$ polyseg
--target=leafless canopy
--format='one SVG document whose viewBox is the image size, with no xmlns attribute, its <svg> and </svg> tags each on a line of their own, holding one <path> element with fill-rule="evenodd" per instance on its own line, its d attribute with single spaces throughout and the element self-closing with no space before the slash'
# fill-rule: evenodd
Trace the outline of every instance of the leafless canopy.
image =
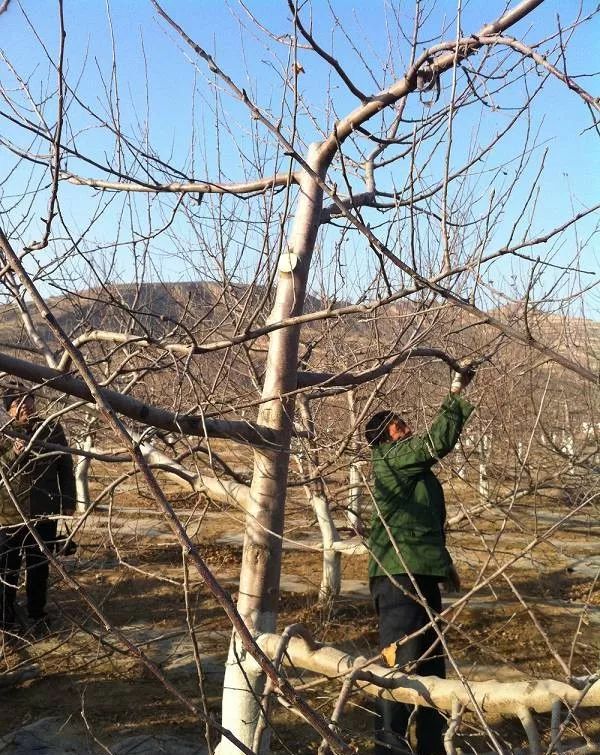
<svg viewBox="0 0 600 755">
<path fill-rule="evenodd" d="M 543 752 L 532 712 L 553 711 L 548 753 L 570 734 L 590 738 L 580 711 L 597 702 L 593 661 L 583 649 L 584 619 L 597 594 L 598 561 L 586 562 L 588 591 L 560 641 L 530 599 L 527 580 L 560 556 L 560 569 L 575 569 L 565 531 L 597 509 L 599 343 L 597 288 L 598 191 L 594 192 L 600 88 L 591 50 L 598 33 L 598 10 L 592 2 L 562 5 L 558 16 L 544 0 L 524 0 L 507 9 L 504 3 L 358 3 L 232 3 L 199 12 L 193 3 L 87 4 L 85 10 L 57 0 L 54 18 L 31 3 L 0 3 L 0 216 L 1 372 L 32 384 L 49 415 L 63 417 L 79 462 L 80 534 L 98 527 L 123 571 L 152 573 L 123 555 L 112 524 L 127 489 L 139 495 L 128 515 L 150 500 L 185 557 L 172 583 L 186 597 L 186 626 L 203 679 L 190 602 L 190 565 L 233 628 L 220 724 L 209 711 L 202 686 L 196 705 L 104 610 L 100 599 L 53 557 L 53 565 L 90 611 L 194 715 L 206 720 L 208 747 L 220 732 L 219 754 L 267 751 L 274 693 L 322 738 L 321 751 L 350 752 L 351 731 L 339 728 L 348 697 L 358 689 L 387 688 L 380 667 L 361 657 L 319 653 L 303 630 L 276 638 L 283 546 L 314 518 L 321 531 L 313 550 L 324 561 L 319 603 L 330 607 L 341 589 L 340 554 L 365 552 L 359 524 L 371 500 L 362 425 L 372 411 L 394 405 L 423 427 L 448 388 L 448 372 L 475 358 L 480 367 L 472 396 L 478 411 L 463 445 L 441 472 L 448 488 L 450 541 L 465 569 L 467 592 L 442 613 L 440 636 L 459 686 L 427 691 L 449 715 L 448 753 L 465 715 L 486 749 L 507 752 L 465 667 L 494 647 L 493 632 L 473 620 L 478 606 L 500 596 L 506 603 L 500 624 L 511 611 L 529 625 L 563 686 L 535 687 L 545 702 L 533 705 L 520 690 L 500 712 L 521 719 L 530 752 Z M 215 512 L 245 535 L 236 603 L 208 565 L 201 534 Z M 309 669 L 332 677 L 331 664 L 345 658 L 345 683 L 332 715 L 320 710 L 283 667 L 289 645 Z M 167 479 L 192 494 L 192 513 L 174 501 Z M 397 694 L 414 701 L 402 675 Z"/>
</svg>

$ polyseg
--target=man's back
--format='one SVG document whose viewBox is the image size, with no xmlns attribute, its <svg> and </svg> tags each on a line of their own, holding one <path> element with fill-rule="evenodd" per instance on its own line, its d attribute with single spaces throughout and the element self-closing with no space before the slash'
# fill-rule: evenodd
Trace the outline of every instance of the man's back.
<svg viewBox="0 0 600 755">
<path fill-rule="evenodd" d="M 444 536 L 445 510 L 443 490 L 432 470 L 433 465 L 452 450 L 466 421 L 473 410 L 472 405 L 460 396 L 447 397 L 427 433 L 391 443 L 382 443 L 373 447 L 374 509 L 369 540 L 371 555 L 369 566 L 369 576 L 408 573 L 428 575 L 445 578 L 451 565 L 451 559 L 446 549 Z"/>
</svg>

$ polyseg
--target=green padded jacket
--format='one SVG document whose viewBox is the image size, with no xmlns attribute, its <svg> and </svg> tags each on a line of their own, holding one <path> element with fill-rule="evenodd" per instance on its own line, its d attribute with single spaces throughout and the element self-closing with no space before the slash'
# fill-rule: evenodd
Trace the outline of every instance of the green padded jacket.
<svg viewBox="0 0 600 755">
<path fill-rule="evenodd" d="M 440 410 L 425 434 L 375 446 L 372 451 L 372 462 L 374 481 L 374 507 L 369 538 L 370 552 L 369 577 L 407 573 L 445 578 L 452 563 L 451 558 L 446 548 L 444 530 L 446 515 L 443 488 L 430 468 L 454 448 L 464 425 L 474 408 L 468 401 L 461 397 L 450 394 L 444 401 Z"/>
</svg>

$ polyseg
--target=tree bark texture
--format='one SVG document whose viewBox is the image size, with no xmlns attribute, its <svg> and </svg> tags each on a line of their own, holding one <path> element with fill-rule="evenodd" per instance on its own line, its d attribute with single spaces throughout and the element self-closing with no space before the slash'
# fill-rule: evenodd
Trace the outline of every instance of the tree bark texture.
<svg viewBox="0 0 600 755">
<path fill-rule="evenodd" d="M 324 497 L 314 495 L 310 500 L 316 515 L 321 534 L 323 549 L 322 576 L 319 592 L 319 603 L 326 605 L 339 595 L 341 586 L 341 553 L 333 548 L 335 542 L 339 542 L 339 535 L 336 527 L 327 501 Z"/>
<path fill-rule="evenodd" d="M 90 503 L 89 475 L 91 464 L 91 458 L 88 456 L 74 456 L 74 471 L 76 490 L 76 509 L 78 513 L 84 513 L 89 508 Z M 91 435 L 87 435 L 79 447 L 88 453 L 91 449 L 93 440 Z"/>
<path fill-rule="evenodd" d="M 247 515 L 239 588 L 238 611 L 252 633 L 274 632 L 276 624 L 280 578 L 283 526 L 294 410 L 294 399 L 287 395 L 297 387 L 299 326 L 290 326 L 270 334 L 265 377 L 262 393 L 263 397 L 279 397 L 262 403 L 258 417 L 258 424 L 274 431 L 283 450 L 255 449 L 254 469 Z M 306 171 L 298 173 L 299 195 L 290 241 L 279 262 L 279 274 L 275 303 L 269 320 L 276 321 L 302 314 L 311 259 L 318 230 L 323 201 L 323 191 Z M 251 748 L 260 710 L 260 697 L 263 687 L 263 674 L 245 651 L 234 631 L 225 672 L 223 702 L 223 724 Z M 325 172 L 317 148 L 313 144 L 306 159 L 310 168 L 322 178 Z M 232 755 L 238 750 L 223 738 L 218 749 L 219 755 Z M 268 751 L 269 737 L 263 736 L 261 751 Z"/>
<path fill-rule="evenodd" d="M 288 643 L 285 663 L 339 680 L 343 675 L 354 673 L 357 687 L 367 694 L 413 705 L 434 706 L 450 713 L 456 700 L 467 710 L 473 710 L 475 703 L 491 718 L 508 715 L 517 716 L 522 708 L 538 713 L 550 713 L 557 700 L 567 707 L 600 707 L 600 680 L 593 681 L 582 690 L 568 684 L 550 679 L 500 682 L 494 680 L 469 682 L 471 697 L 461 680 L 407 675 L 400 671 L 391 671 L 389 667 L 369 662 L 364 658 L 356 657 L 330 646 L 309 644 L 304 638 L 292 637 Z M 273 657 L 280 643 L 280 635 L 262 635 L 256 640 L 267 656 Z"/>
</svg>

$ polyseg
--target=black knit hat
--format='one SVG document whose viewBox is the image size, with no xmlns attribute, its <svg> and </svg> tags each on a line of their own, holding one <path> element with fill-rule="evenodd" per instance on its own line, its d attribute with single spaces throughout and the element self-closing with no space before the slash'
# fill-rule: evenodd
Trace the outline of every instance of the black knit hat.
<svg viewBox="0 0 600 755">
<path fill-rule="evenodd" d="M 391 410 L 384 410 L 374 414 L 367 423 L 365 427 L 365 439 L 370 446 L 375 446 L 383 443 L 390 442 L 390 438 L 387 429 L 390 423 L 394 421 L 398 421 L 405 425 L 404 420 L 395 412 Z"/>
</svg>

